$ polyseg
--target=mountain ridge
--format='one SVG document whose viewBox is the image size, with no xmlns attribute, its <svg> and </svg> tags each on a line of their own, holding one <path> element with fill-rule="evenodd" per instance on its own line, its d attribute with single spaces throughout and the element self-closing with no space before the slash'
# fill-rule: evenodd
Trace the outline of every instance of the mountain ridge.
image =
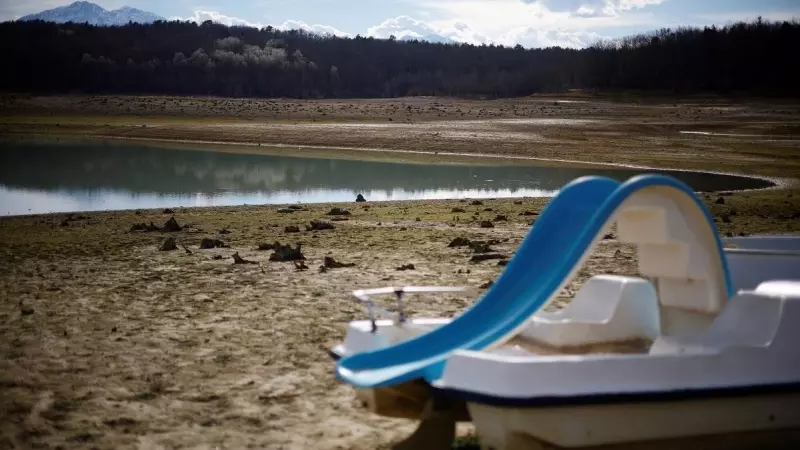
<svg viewBox="0 0 800 450">
<path fill-rule="evenodd" d="M 42 20 L 47 22 L 62 23 L 72 22 L 79 23 L 87 23 L 100 26 L 115 26 L 124 25 L 130 22 L 146 24 L 165 19 L 153 13 L 126 6 L 113 10 L 107 10 L 96 4 L 86 1 L 77 1 L 71 4 L 39 12 L 21 17 L 18 21 L 27 21 Z"/>
</svg>

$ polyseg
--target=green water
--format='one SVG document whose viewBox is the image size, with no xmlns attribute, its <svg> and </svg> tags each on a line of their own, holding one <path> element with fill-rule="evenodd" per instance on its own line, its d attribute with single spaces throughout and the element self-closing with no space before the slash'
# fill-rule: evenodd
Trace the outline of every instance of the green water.
<svg viewBox="0 0 800 450">
<path fill-rule="evenodd" d="M 603 175 L 622 180 L 643 172 L 638 170 L 538 167 L 511 160 L 505 165 L 474 165 L 418 164 L 288 156 L 261 155 L 153 147 L 129 141 L 47 140 L 20 140 L 0 142 L 0 215 L 187 206 L 332 202 L 352 202 L 360 192 L 370 201 L 421 199 L 551 196 L 572 179 L 587 175 Z M 769 186 L 765 181 L 741 177 L 687 172 L 662 172 L 674 175 L 700 191 L 747 189 Z"/>
</svg>

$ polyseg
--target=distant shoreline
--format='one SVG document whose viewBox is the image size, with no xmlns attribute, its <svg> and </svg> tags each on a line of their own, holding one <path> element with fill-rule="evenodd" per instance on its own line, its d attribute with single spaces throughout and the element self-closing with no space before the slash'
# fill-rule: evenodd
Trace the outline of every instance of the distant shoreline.
<svg viewBox="0 0 800 450">
<path fill-rule="evenodd" d="M 430 164 L 532 165 L 543 166 L 702 173 L 749 178 L 770 184 L 759 189 L 780 189 L 800 185 L 800 163 L 791 157 L 800 153 L 800 106 L 747 103 L 731 105 L 665 102 L 657 103 L 642 102 L 612 103 L 583 98 L 579 103 L 538 97 L 483 101 L 448 98 L 421 98 L 293 101 L 282 99 L 134 96 L 17 96 L 0 104 L 0 136 L 80 138 L 140 142 L 172 147 L 227 152 L 239 152 Z"/>
</svg>

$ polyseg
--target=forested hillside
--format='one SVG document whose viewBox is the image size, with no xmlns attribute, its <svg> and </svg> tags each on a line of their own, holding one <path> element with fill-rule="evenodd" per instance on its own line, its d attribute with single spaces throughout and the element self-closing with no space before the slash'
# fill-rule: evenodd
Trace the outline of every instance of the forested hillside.
<svg viewBox="0 0 800 450">
<path fill-rule="evenodd" d="M 119 27 L 99 27 L 82 24 L 59 24 L 40 22 L 8 22 L 0 24 L 0 46 L 4 61 L 0 76 L 0 91 L 43 93 L 136 93 L 311 98 L 330 97 L 391 97 L 413 95 L 437 95 L 507 97 L 574 89 L 605 90 L 642 90 L 684 94 L 697 92 L 738 93 L 757 95 L 799 96 L 800 73 L 800 22 L 759 22 L 739 23 L 722 28 L 663 30 L 604 43 L 582 50 L 557 48 L 531 49 L 356 38 L 341 38 L 265 28 L 229 27 L 213 23 L 171 22 L 160 21 L 150 25 L 131 24 Z"/>
</svg>

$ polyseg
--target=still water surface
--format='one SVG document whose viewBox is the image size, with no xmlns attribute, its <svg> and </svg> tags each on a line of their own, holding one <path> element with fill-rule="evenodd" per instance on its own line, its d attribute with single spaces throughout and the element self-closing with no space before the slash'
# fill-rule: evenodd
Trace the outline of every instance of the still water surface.
<svg viewBox="0 0 800 450">
<path fill-rule="evenodd" d="M 193 206 L 330 202 L 351 202 L 360 192 L 370 201 L 420 199 L 550 196 L 569 181 L 584 175 L 603 175 L 622 180 L 644 171 L 628 169 L 596 169 L 561 167 L 542 167 L 510 161 L 505 165 L 459 165 L 382 162 L 308 157 L 244 154 L 148 146 L 139 143 L 52 139 L 48 140 L 17 140 L 0 142 L 0 215 Z M 699 191 L 745 189 L 767 187 L 769 182 L 741 177 L 683 172 L 671 173 Z"/>
</svg>

